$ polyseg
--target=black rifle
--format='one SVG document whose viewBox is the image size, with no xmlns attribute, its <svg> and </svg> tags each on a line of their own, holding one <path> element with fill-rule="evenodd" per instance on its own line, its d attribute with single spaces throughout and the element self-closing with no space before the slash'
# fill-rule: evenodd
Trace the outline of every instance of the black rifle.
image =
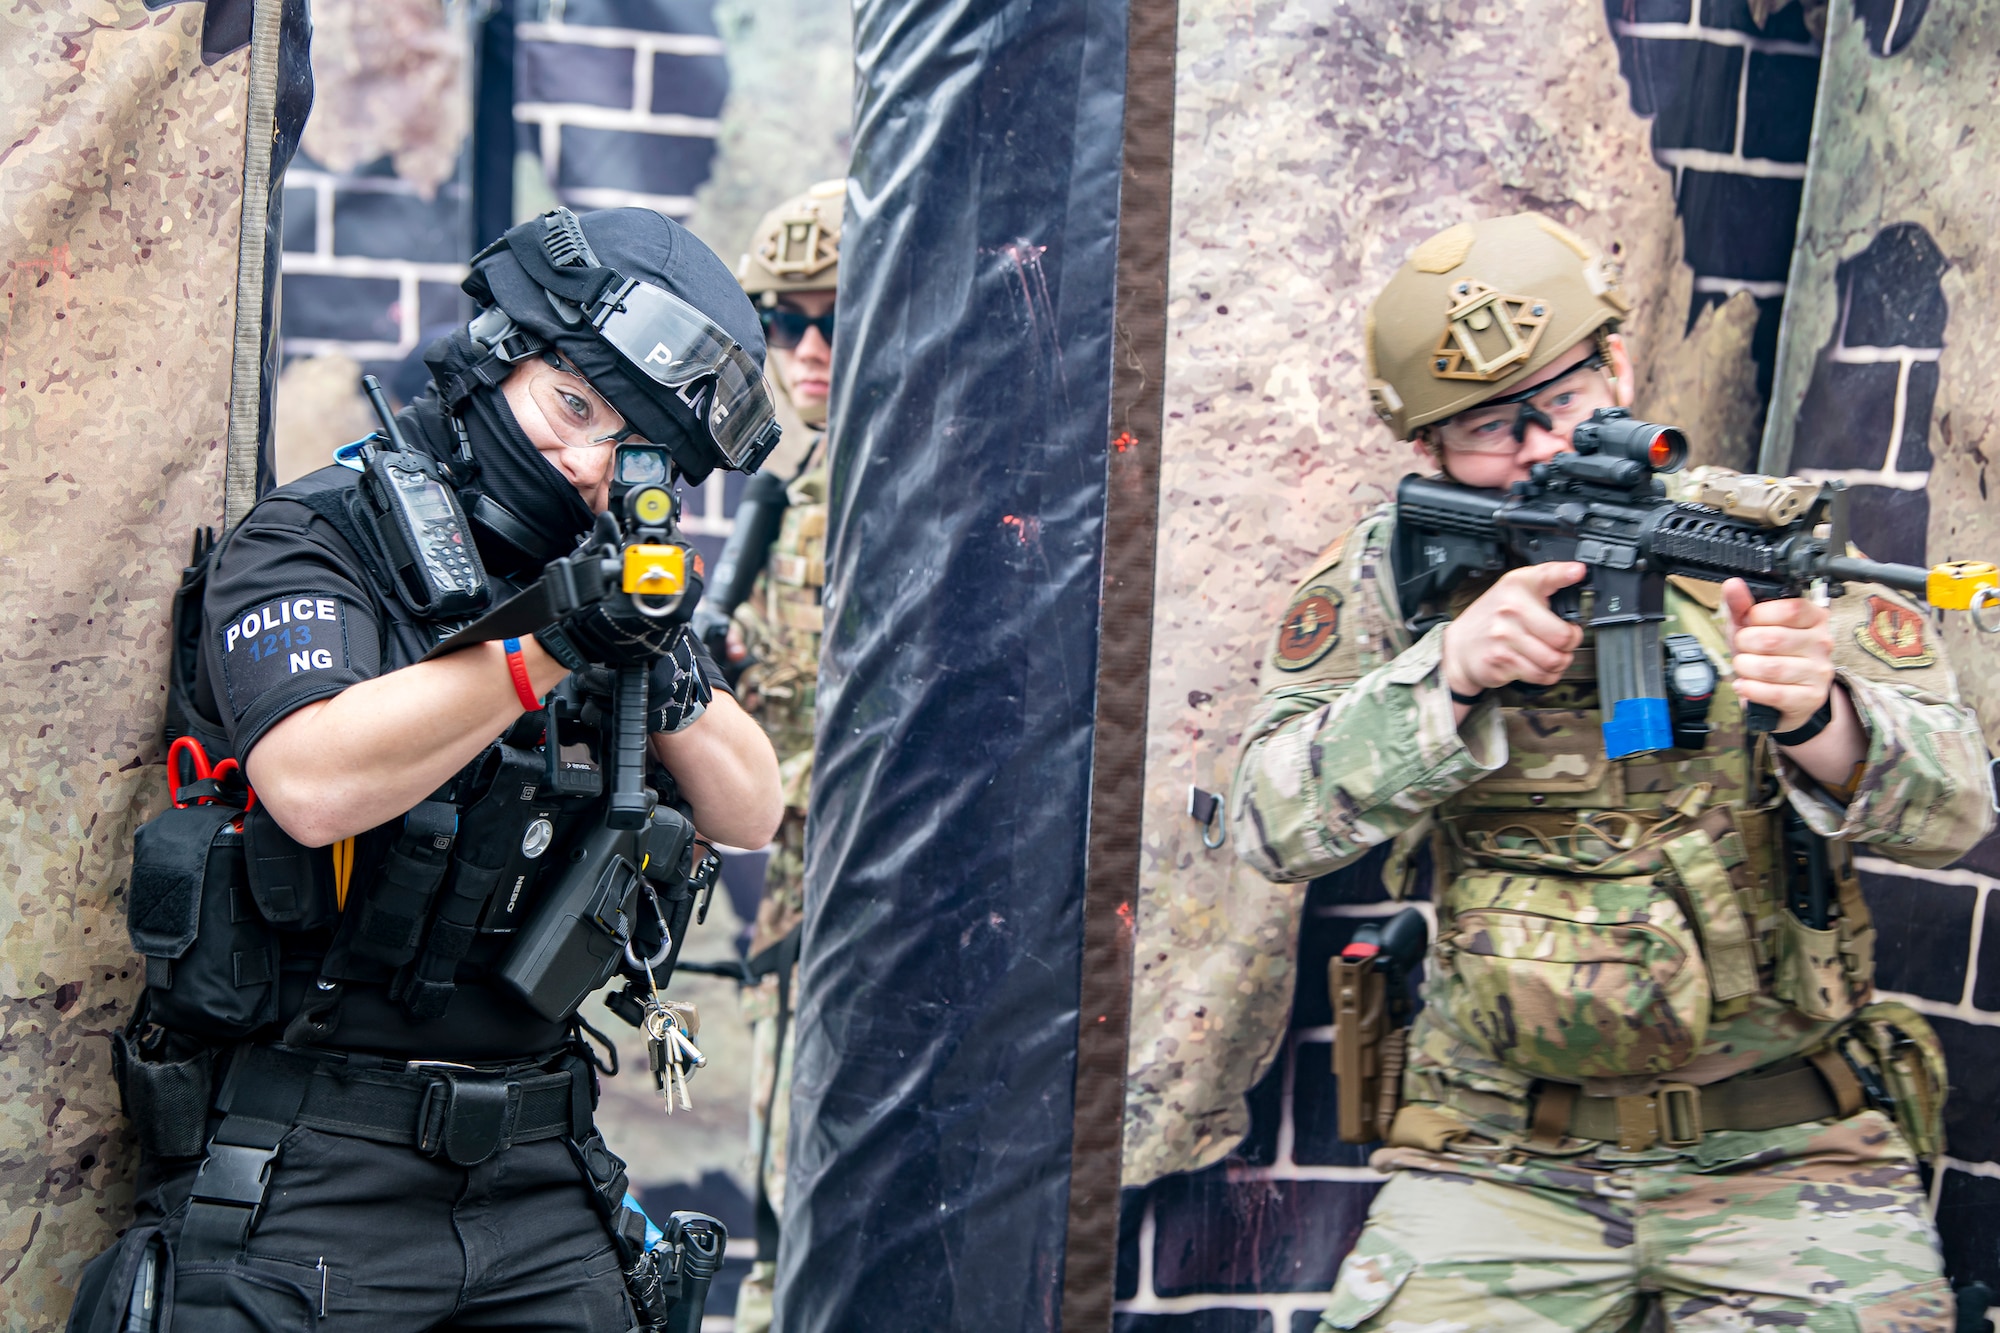
<svg viewBox="0 0 2000 1333">
<path fill-rule="evenodd" d="M 727 629 L 735 609 L 749 597 L 779 531 L 788 501 L 786 482 L 774 473 L 757 473 L 749 479 L 734 514 L 733 527 L 693 621 L 693 627 L 732 686 L 743 668 L 730 662 L 727 646 Z"/>
<path fill-rule="evenodd" d="M 1606 755 L 1615 760 L 1673 745 L 1660 633 L 1668 575 L 1715 582 L 1741 577 L 1759 601 L 1800 595 L 1817 578 L 1839 596 L 1845 580 L 1874 582 L 1927 598 L 1937 607 L 1972 610 L 1980 629 L 1990 628 L 1981 612 L 2000 601 L 2000 570 L 1968 561 L 1929 570 L 1848 556 L 1845 484 L 1746 476 L 1705 484 L 1698 503 L 1668 499 L 1656 474 L 1678 471 L 1686 457 L 1686 438 L 1677 428 L 1634 420 L 1624 409 L 1610 407 L 1575 429 L 1571 451 L 1537 464 L 1505 494 L 1410 474 L 1400 483 L 1393 553 L 1399 598 L 1411 628 L 1419 633 L 1444 618 L 1449 595 L 1461 581 L 1525 563 L 1578 560 L 1588 568 L 1583 581 L 1552 596 L 1553 610 L 1594 630 Z M 1750 731 L 1775 730 L 1776 710 L 1749 703 L 1744 718 Z M 1583 591 L 1593 593 L 1586 618 Z"/>
<path fill-rule="evenodd" d="M 474 643 L 537 633 L 587 606 L 623 596 L 640 615 L 663 618 L 676 612 L 683 597 L 691 551 L 678 529 L 679 502 L 670 490 L 667 451 L 651 444 L 620 444 L 614 465 L 610 506 L 575 553 L 550 562 L 535 583 L 443 640 L 428 656 L 435 657 Z M 610 733 L 611 799 L 605 822 L 610 829 L 633 830 L 645 827 L 656 798 L 644 785 L 648 670 L 642 665 L 615 670 L 613 718 Z"/>
</svg>

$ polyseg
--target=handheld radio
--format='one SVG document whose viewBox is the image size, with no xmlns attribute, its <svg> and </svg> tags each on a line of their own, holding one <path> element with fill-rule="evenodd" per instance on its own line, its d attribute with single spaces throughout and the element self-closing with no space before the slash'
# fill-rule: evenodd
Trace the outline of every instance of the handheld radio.
<svg viewBox="0 0 2000 1333">
<path fill-rule="evenodd" d="M 395 572 L 397 593 L 412 612 L 429 619 L 450 619 L 483 610 L 490 596 L 485 571 L 455 493 L 445 484 L 434 460 L 407 445 L 391 414 L 376 377 L 363 375 L 363 386 L 381 422 L 388 449 L 364 441 L 361 458 L 364 468 L 364 488 L 376 533 Z"/>
</svg>

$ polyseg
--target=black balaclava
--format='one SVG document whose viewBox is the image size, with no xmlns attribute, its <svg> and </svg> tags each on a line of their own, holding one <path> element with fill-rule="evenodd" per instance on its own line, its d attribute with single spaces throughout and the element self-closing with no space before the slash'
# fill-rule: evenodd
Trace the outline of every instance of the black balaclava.
<svg viewBox="0 0 2000 1333">
<path fill-rule="evenodd" d="M 429 451 L 452 468 L 488 564 L 505 573 L 533 573 L 548 560 L 569 553 L 589 530 L 595 516 L 570 481 L 537 451 L 498 387 L 477 381 L 462 403 L 459 416 L 473 458 L 470 467 L 459 458 L 459 436 L 435 385 L 453 382 L 487 356 L 462 327 L 432 343 L 424 355 L 434 381 L 411 406 Z M 503 536 L 495 527 L 506 527 L 511 551 L 496 551 L 490 539 Z M 482 495 L 505 511 L 504 518 L 494 519 L 478 501 Z M 518 526 L 505 524 L 505 517 L 518 521 Z"/>
</svg>

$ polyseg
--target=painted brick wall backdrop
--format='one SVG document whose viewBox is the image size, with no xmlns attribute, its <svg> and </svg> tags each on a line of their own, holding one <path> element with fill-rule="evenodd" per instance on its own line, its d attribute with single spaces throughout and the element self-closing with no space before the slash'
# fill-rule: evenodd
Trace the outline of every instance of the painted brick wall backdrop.
<svg viewBox="0 0 2000 1333">
<path fill-rule="evenodd" d="M 1369 1149 L 1335 1139 L 1326 963 L 1362 918 L 1386 914 L 1376 856 L 1311 885 L 1304 902 L 1290 1025 L 1275 1063 L 1250 1095 L 1250 1131 L 1222 1162 L 1124 1191 L 1116 1323 L 1121 1333 L 1308 1333 L 1381 1179 L 1366 1166 Z M 1726 320 L 1737 326 L 1697 355 L 1748 358 L 1746 410 L 1703 419 L 1730 427 L 1707 457 L 1740 468 L 1754 467 L 1775 371 L 1814 122 L 1824 14 L 1793 4 L 1759 15 L 1743 0 L 1607 0 L 1602 16 L 1629 111 L 1646 120 L 1652 158 L 1667 179 L 1689 299 L 1674 318 L 1690 339 Z M 1880 930 L 1881 988 L 1931 1016 L 1954 1059 L 1953 1148 L 1934 1189 L 1954 1277 L 1992 1279 L 2000 1214 L 2000 1143 L 1991 1108 L 2000 1092 L 2000 943 L 1986 939 L 1986 902 L 2000 859 L 1990 844 L 1961 866 L 1926 873 L 1868 857 L 1862 866 Z M 1825 436 L 1835 456 L 1798 460 L 1882 488 L 1870 552 L 1891 559 L 1921 559 L 1928 425 L 1943 325 L 1940 250 L 1909 230 L 1892 230 L 1842 268 L 1842 332 L 1821 364 L 1809 407 L 1848 425 Z M 1208 108 L 1237 77 L 1267 104 L 1276 85 L 1244 74 L 1193 26 L 1223 23 L 1209 6 L 1183 2 L 1182 96 L 1202 130 L 1182 133 L 1174 169 L 1203 183 L 1176 187 L 1176 211 L 1234 183 L 1201 158 L 1203 148 L 1257 159 L 1256 188 L 1286 198 L 1278 234 L 1247 233 L 1243 264 L 1269 244 L 1312 258 L 1295 270 L 1279 267 L 1275 298 L 1211 269 L 1197 247 L 1174 255 L 1202 280 L 1175 272 L 1169 331 L 1201 358 L 1208 313 L 1266 318 L 1350 280 L 1319 255 L 1312 187 L 1274 176 L 1276 117 L 1237 126 Z M 1196 554 L 1241 566 L 1258 531 L 1291 534 L 1229 492 L 1240 442 L 1282 451 L 1299 400 L 1280 359 L 1263 392 L 1270 411 L 1204 428 L 1219 441 L 1198 481 L 1163 463 L 1162 555 L 1174 548 L 1166 505 L 1217 505 L 1237 549 Z M 1155 734 L 1171 720 L 1175 775 L 1192 770 L 1201 786 L 1227 772 L 1229 676 L 1155 670 Z M 1586 194 L 1545 190 L 1530 169 L 1504 160 L 1540 129 L 1509 122 L 1514 139 L 1485 149 L 1515 195 L 1464 200 L 1465 212 L 1594 207 Z M 1175 342 L 1170 342 L 1167 407 L 1232 413 L 1224 380 L 1253 395 L 1268 350 L 1233 332 L 1213 335 L 1243 363 L 1204 393 L 1176 392 Z M 1429 34 L 1416 14 L 1363 31 L 1312 29 L 1352 51 L 1371 41 L 1421 64 Z M 1688 377 L 1666 372 L 1641 390 L 1640 407 L 1687 423 L 1703 406 Z M 1466 189 L 1448 174 L 1450 138 L 1426 142 L 1407 169 L 1411 191 Z M 1233 40 L 1285 49 L 1289 25 L 1263 10 L 1235 17 Z M 1169 885 L 1204 859 L 1186 830 L 1145 872 Z M 1863 22 L 1907 45 L 1916 21 L 1861 6 Z M 1373 437 L 1321 431 L 1317 447 L 1355 456 Z M 1219 626 L 1235 605 L 1204 586 L 1203 617 Z M 1320 115 L 1323 152 L 1341 161 L 1340 120 Z M 1368 130 L 1389 137 L 1403 129 L 1380 103 Z M 1598 139 L 1612 131 L 1578 116 L 1562 133 Z M 1493 38 L 1466 13 L 1463 39 L 1476 49 Z M 1660 321 L 1639 356 L 1672 344 Z M 1303 488 L 1325 498 L 1328 480 L 1308 471 Z M 1284 96 L 1310 102 L 1313 86 L 1302 78 Z M 1250 142 L 1214 139 L 1216 124 L 1240 130 Z M 1180 576 L 1163 562 L 1162 602 Z M 1439 125 L 1457 118 L 1449 104 L 1429 113 Z M 1340 528 L 1329 518 L 1309 552 Z M 1191 95 L 1187 71 L 1200 71 L 1201 91 Z M 1438 79 L 1434 100 L 1458 92 Z M 1642 284 L 1654 273 L 1635 253 Z"/>
<path fill-rule="evenodd" d="M 1671 173 L 1674 197 L 1683 228 L 1683 259 L 1694 274 L 1688 320 L 1742 292 L 1755 301 L 1755 327 L 1750 343 L 1760 405 L 1770 393 L 1777 338 L 1808 150 L 1819 67 L 1819 44 L 1797 3 L 1757 20 L 1745 0 L 1606 0 L 1605 8 L 1634 113 L 1650 119 L 1654 160 Z M 1763 424 L 1761 409 L 1743 437 L 1718 444 L 1718 461 L 1749 468 Z"/>
<path fill-rule="evenodd" d="M 1764 465 L 1852 487 L 1853 541 L 1876 558 L 1915 563 L 1993 555 L 2000 535 L 1986 474 L 2000 409 L 1992 393 L 2000 363 L 1995 254 L 2000 208 L 1983 147 L 2000 128 L 1985 41 L 2000 17 L 2000 3 L 1948 6 L 1865 0 L 1830 8 L 1826 41 L 1827 74 L 1800 225 Z M 1859 861 L 1864 888 L 1878 925 L 1878 986 L 1930 1018 L 1946 1049 L 1953 1087 L 1947 1107 L 1947 1153 L 1931 1189 L 1948 1265 L 1957 1282 L 1982 1281 L 2000 1292 L 2000 934 L 1991 905 L 2000 880 L 2000 839 L 1991 839 L 1953 867 L 1923 872 L 1872 857 Z M 2000 738 L 2000 643 L 1947 614 L 1925 631 L 1946 640 L 1962 689 L 1982 718 L 1989 744 Z"/>
</svg>

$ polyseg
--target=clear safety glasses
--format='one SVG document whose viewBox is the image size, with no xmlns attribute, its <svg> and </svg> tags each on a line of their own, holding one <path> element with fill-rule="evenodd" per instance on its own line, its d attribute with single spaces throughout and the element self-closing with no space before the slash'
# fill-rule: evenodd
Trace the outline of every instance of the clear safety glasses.
<svg viewBox="0 0 2000 1333">
<path fill-rule="evenodd" d="M 537 374 L 530 380 L 528 393 L 536 408 L 563 447 L 574 450 L 596 450 L 631 441 L 636 432 L 612 406 L 601 397 L 579 370 L 553 351 L 543 351 L 542 360 L 560 375 Z"/>
<path fill-rule="evenodd" d="M 1603 380 L 1587 377 L 1587 373 L 1601 370 L 1607 365 L 1602 355 L 1595 353 L 1570 368 L 1530 388 L 1480 404 L 1436 425 L 1437 441 L 1449 451 L 1465 454 L 1515 454 L 1523 446 L 1530 423 L 1559 435 L 1587 421 L 1595 409 L 1613 404 Z"/>
<path fill-rule="evenodd" d="M 600 335 L 635 368 L 662 386 L 675 390 L 690 407 L 700 410 L 700 382 L 712 378 L 705 418 L 714 445 L 735 470 L 754 471 L 777 443 L 780 431 L 757 364 L 726 332 L 691 305 L 664 290 L 634 279 L 598 302 L 592 320 Z"/>
</svg>

